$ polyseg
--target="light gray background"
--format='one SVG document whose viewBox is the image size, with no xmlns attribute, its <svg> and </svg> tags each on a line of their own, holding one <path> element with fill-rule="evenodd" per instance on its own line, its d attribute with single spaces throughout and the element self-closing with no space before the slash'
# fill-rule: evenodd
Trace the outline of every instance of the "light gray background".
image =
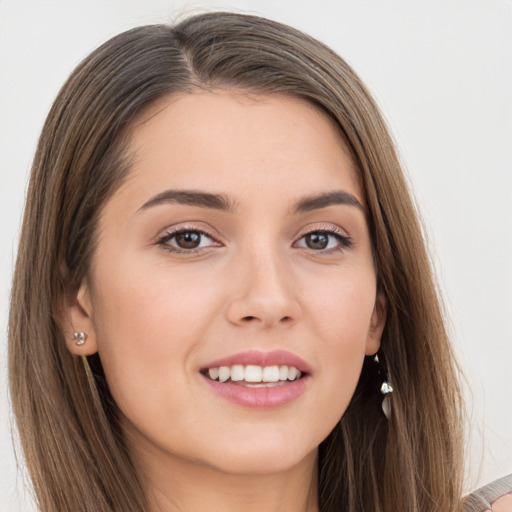
<svg viewBox="0 0 512 512">
<path fill-rule="evenodd" d="M 23 465 L 17 470 L 9 426 L 12 421 L 8 404 L 6 366 L 6 320 L 10 284 L 27 176 L 43 120 L 61 84 L 77 63 L 101 42 L 123 30 L 139 24 L 170 21 L 183 14 L 221 8 L 265 15 L 305 30 L 331 46 L 352 64 L 373 91 L 391 126 L 408 172 L 432 243 L 432 253 L 453 326 L 453 338 L 467 381 L 466 390 L 470 406 L 467 489 L 512 471 L 512 148 L 512 1 L 506 0 L 337 0 L 330 1 L 268 0 L 186 2 L 165 0 L 100 0 L 76 1 L 0 0 L 0 463 L 0 510 L 4 512 L 27 512 L 33 510 L 24 480 Z"/>
</svg>

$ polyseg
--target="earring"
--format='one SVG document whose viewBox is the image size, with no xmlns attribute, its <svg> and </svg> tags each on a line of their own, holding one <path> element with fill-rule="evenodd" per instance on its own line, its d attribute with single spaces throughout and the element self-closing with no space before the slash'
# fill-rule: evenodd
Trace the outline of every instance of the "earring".
<svg viewBox="0 0 512 512">
<path fill-rule="evenodd" d="M 374 362 L 376 366 L 377 373 L 381 381 L 380 392 L 383 396 L 383 399 L 381 407 L 384 414 L 389 421 L 391 410 L 390 395 L 394 390 L 390 383 L 386 373 L 380 363 L 377 353 L 374 357 Z"/>
<path fill-rule="evenodd" d="M 84 345 L 87 338 L 87 334 L 85 332 L 79 331 L 81 332 L 74 332 L 73 335 L 73 339 L 75 340 L 75 344 L 78 346 Z"/>
</svg>

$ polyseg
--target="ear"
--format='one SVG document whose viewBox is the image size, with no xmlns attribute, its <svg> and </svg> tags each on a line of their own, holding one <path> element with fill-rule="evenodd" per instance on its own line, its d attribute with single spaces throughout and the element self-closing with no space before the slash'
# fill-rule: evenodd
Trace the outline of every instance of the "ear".
<svg viewBox="0 0 512 512">
<path fill-rule="evenodd" d="M 365 355 L 373 355 L 377 353 L 380 347 L 382 334 L 385 326 L 387 313 L 386 301 L 382 293 L 378 292 L 377 295 L 374 308 L 370 322 L 370 327 L 368 332 L 365 350 Z"/>
<path fill-rule="evenodd" d="M 66 294 L 62 301 L 60 312 L 61 327 L 63 332 L 68 350 L 74 355 L 81 356 L 87 356 L 96 353 L 98 349 L 96 331 L 93 320 L 93 312 L 90 288 L 86 277 L 81 283 L 78 289 L 70 290 Z M 85 342 L 81 344 L 77 344 L 77 339 L 73 337 L 75 332 L 82 332 L 86 334 Z"/>
</svg>

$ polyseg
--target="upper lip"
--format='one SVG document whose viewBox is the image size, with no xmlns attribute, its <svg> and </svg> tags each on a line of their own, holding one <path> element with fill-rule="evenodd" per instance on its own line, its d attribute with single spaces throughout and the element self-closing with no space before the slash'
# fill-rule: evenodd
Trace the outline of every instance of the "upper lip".
<svg viewBox="0 0 512 512">
<path fill-rule="evenodd" d="M 240 365 L 273 366 L 283 366 L 281 365 L 293 366 L 303 373 L 310 373 L 310 367 L 305 361 L 298 356 L 285 350 L 275 350 L 266 352 L 257 350 L 250 350 L 241 352 L 216 360 L 204 365 L 202 369 L 217 368 L 224 366 Z"/>
</svg>

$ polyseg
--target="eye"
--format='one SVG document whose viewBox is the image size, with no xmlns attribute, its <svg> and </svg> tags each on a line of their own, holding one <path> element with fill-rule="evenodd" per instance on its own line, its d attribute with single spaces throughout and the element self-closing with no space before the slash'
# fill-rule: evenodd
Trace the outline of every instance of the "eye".
<svg viewBox="0 0 512 512">
<path fill-rule="evenodd" d="M 157 245 L 161 246 L 165 249 L 172 252 L 193 252 L 196 250 L 213 246 L 219 246 L 220 244 L 212 239 L 208 234 L 200 230 L 194 229 L 186 229 L 186 228 L 170 232 L 157 240 Z"/>
<path fill-rule="evenodd" d="M 352 244 L 351 238 L 333 230 L 317 230 L 308 233 L 302 236 L 295 245 L 298 247 L 307 248 L 315 251 L 319 251 L 342 250 L 351 246 Z"/>
</svg>

